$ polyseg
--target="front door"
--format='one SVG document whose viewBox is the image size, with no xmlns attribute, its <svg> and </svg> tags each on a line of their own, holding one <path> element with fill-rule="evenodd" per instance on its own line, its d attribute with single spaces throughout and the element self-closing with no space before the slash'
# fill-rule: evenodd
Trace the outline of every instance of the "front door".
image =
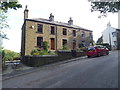
<svg viewBox="0 0 120 90">
<path fill-rule="evenodd" d="M 73 42 L 73 50 L 77 49 L 76 48 L 76 44 L 77 43 Z"/>
<path fill-rule="evenodd" d="M 76 48 L 76 40 L 73 40 L 73 50 L 77 49 Z"/>
<path fill-rule="evenodd" d="M 55 50 L 55 39 L 53 38 L 51 38 L 51 50 Z"/>
</svg>

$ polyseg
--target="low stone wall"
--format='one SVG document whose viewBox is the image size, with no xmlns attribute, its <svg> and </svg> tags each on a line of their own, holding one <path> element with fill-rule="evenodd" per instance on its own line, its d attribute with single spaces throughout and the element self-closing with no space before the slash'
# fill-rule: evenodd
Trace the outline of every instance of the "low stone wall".
<svg viewBox="0 0 120 90">
<path fill-rule="evenodd" d="M 34 55 L 24 56 L 21 60 L 23 63 L 29 66 L 36 67 L 47 64 L 60 61 L 66 60 L 78 57 L 85 56 L 85 52 L 79 52 L 71 51 L 73 52 L 69 51 L 59 51 L 58 50 L 57 55 L 45 55 L 41 56 L 41 55 L 36 56 Z"/>
</svg>

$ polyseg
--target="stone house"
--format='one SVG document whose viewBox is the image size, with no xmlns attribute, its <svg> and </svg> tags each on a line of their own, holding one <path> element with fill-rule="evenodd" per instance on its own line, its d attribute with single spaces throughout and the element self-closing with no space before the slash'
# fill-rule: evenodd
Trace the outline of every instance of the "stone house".
<svg viewBox="0 0 120 90">
<path fill-rule="evenodd" d="M 68 45 L 66 46 L 71 50 L 75 49 L 80 48 L 80 44 L 84 44 L 82 45 L 87 46 L 92 45 L 93 39 L 92 31 L 75 25 L 73 25 L 73 21 L 71 17 L 68 23 L 64 23 L 56 21 L 54 21 L 54 14 L 53 16 L 51 12 L 49 19 L 38 18 L 30 19 L 29 20 L 28 15 L 29 9 L 28 11 L 27 6 L 24 11 L 24 22 L 22 28 L 22 33 L 21 50 L 21 55 L 30 55 L 31 51 L 34 49 L 41 49 L 42 47 L 43 41 L 47 41 L 49 45 L 49 50 L 52 51 L 52 50 L 54 51 L 62 49 L 64 45 Z"/>
</svg>

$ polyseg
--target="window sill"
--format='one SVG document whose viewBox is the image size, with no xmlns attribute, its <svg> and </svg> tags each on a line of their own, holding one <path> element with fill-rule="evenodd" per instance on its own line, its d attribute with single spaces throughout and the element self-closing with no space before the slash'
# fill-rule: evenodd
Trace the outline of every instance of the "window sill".
<svg viewBox="0 0 120 90">
<path fill-rule="evenodd" d="M 43 34 L 43 32 L 37 32 L 35 33 Z"/>
<path fill-rule="evenodd" d="M 35 48 L 42 48 L 42 46 L 35 46 Z"/>
<path fill-rule="evenodd" d="M 52 35 L 56 35 L 54 34 L 49 34 Z"/>
</svg>

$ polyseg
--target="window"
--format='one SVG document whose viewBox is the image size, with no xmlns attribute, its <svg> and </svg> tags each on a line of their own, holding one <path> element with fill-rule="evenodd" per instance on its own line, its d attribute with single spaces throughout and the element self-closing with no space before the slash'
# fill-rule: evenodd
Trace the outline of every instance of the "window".
<svg viewBox="0 0 120 90">
<path fill-rule="evenodd" d="M 73 36 L 76 36 L 76 32 L 77 31 L 73 30 Z"/>
<path fill-rule="evenodd" d="M 85 36 L 85 32 L 82 32 L 82 38 L 86 37 Z"/>
<path fill-rule="evenodd" d="M 92 39 L 92 33 L 89 33 L 89 38 Z"/>
<path fill-rule="evenodd" d="M 42 47 L 43 43 L 43 37 L 37 37 L 37 45 L 40 49 Z"/>
<path fill-rule="evenodd" d="M 83 46 L 86 46 L 86 42 L 84 41 L 82 41 Z"/>
<path fill-rule="evenodd" d="M 93 45 L 91 41 L 89 44 L 89 46 L 92 46 Z"/>
<path fill-rule="evenodd" d="M 63 28 L 63 35 L 67 35 L 67 29 L 65 28 Z"/>
<path fill-rule="evenodd" d="M 112 32 L 112 36 L 115 37 L 117 36 L 116 32 Z"/>
<path fill-rule="evenodd" d="M 54 36 L 55 32 L 55 27 L 53 26 L 51 26 L 51 34 L 53 34 Z"/>
<path fill-rule="evenodd" d="M 63 39 L 63 46 L 66 45 L 67 45 L 67 40 L 65 39 Z"/>
<path fill-rule="evenodd" d="M 38 24 L 38 33 L 43 33 L 43 25 L 42 24 Z"/>
</svg>

